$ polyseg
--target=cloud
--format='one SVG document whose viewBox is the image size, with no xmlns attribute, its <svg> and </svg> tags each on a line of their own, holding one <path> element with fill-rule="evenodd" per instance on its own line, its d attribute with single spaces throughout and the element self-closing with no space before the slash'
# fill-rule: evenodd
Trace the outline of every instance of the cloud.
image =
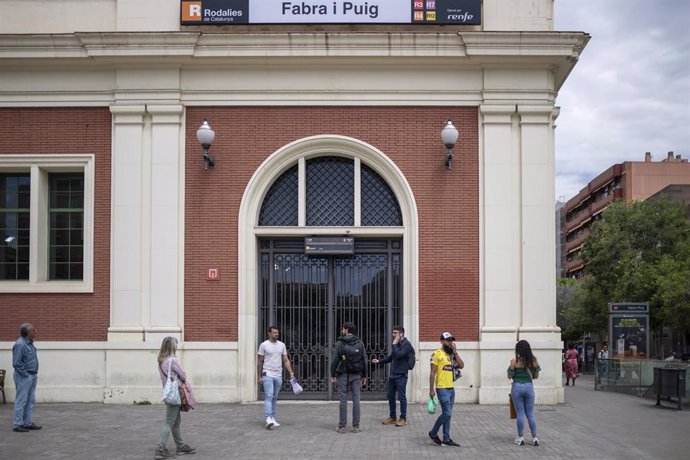
<svg viewBox="0 0 690 460">
<path fill-rule="evenodd" d="M 644 0 L 563 0 L 555 3 L 555 29 L 561 31 L 585 31 L 592 37 L 575 68 L 559 93 L 557 103 L 561 108 L 556 131 L 556 197 L 571 198 L 591 180 L 611 165 L 627 161 L 643 161 L 645 151 L 651 151 L 655 161 L 665 158 L 668 150 L 687 158 L 690 153 L 690 28 L 690 2 L 683 0 L 660 0 L 652 3 Z"/>
</svg>

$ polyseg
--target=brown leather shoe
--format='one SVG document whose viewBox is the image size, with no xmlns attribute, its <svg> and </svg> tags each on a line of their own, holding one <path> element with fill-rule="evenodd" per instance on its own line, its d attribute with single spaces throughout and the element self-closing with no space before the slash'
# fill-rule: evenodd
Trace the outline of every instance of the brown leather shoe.
<svg viewBox="0 0 690 460">
<path fill-rule="evenodd" d="M 396 420 L 390 417 L 387 417 L 382 423 L 385 425 L 389 425 L 396 424 Z"/>
<path fill-rule="evenodd" d="M 400 417 L 395 423 L 396 426 L 398 427 L 405 426 L 407 423 L 406 418 Z"/>
</svg>

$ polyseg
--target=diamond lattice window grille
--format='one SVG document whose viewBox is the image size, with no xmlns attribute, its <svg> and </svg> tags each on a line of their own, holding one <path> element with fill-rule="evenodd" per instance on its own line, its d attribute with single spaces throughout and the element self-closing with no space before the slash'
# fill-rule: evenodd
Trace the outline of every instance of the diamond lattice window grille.
<svg viewBox="0 0 690 460">
<path fill-rule="evenodd" d="M 306 164 L 306 226 L 354 226 L 354 160 L 341 157 L 319 157 L 308 160 Z"/>
<path fill-rule="evenodd" d="M 298 167 L 295 165 L 282 174 L 272 185 L 263 201 L 259 219 L 259 226 L 298 226 Z"/>
<path fill-rule="evenodd" d="M 362 163 L 361 168 L 361 226 L 402 226 L 402 220 L 400 207 L 398 202 L 390 187 L 379 174 Z"/>
</svg>

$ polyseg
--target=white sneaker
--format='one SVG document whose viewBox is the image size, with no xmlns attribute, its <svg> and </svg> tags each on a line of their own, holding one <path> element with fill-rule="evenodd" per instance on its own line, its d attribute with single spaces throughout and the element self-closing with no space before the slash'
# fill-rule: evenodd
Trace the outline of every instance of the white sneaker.
<svg viewBox="0 0 690 460">
<path fill-rule="evenodd" d="M 266 429 L 270 430 L 274 425 L 274 423 L 271 417 L 267 417 L 265 420 L 265 425 Z"/>
<path fill-rule="evenodd" d="M 530 444 L 533 446 L 539 446 L 540 444 L 540 443 L 537 437 L 535 437 L 531 440 Z"/>
<path fill-rule="evenodd" d="M 525 445 L 524 438 L 525 437 L 516 437 L 513 444 L 521 446 Z"/>
<path fill-rule="evenodd" d="M 280 425 L 273 416 L 272 418 L 271 416 L 272 423 L 273 421 L 273 426 L 276 427 L 280 427 Z"/>
</svg>

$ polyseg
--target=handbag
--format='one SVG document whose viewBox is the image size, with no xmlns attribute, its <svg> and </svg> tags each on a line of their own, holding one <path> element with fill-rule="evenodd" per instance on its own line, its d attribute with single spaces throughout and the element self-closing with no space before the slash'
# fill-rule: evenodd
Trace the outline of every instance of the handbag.
<svg viewBox="0 0 690 460">
<path fill-rule="evenodd" d="M 461 370 L 456 364 L 454 356 L 451 356 L 451 362 L 453 374 L 453 380 L 454 382 L 459 379 L 462 375 Z"/>
<path fill-rule="evenodd" d="M 509 399 L 509 405 L 510 415 L 510 419 L 516 419 L 517 417 L 516 411 L 515 408 L 512 398 L 512 394 L 509 393 L 508 395 Z"/>
<path fill-rule="evenodd" d="M 167 376 L 167 380 L 162 390 L 161 397 L 161 401 L 166 404 L 171 405 L 181 405 L 180 393 L 179 388 L 179 381 L 176 379 L 172 381 L 171 375 L 171 371 L 172 357 L 169 361 Z"/>
</svg>

